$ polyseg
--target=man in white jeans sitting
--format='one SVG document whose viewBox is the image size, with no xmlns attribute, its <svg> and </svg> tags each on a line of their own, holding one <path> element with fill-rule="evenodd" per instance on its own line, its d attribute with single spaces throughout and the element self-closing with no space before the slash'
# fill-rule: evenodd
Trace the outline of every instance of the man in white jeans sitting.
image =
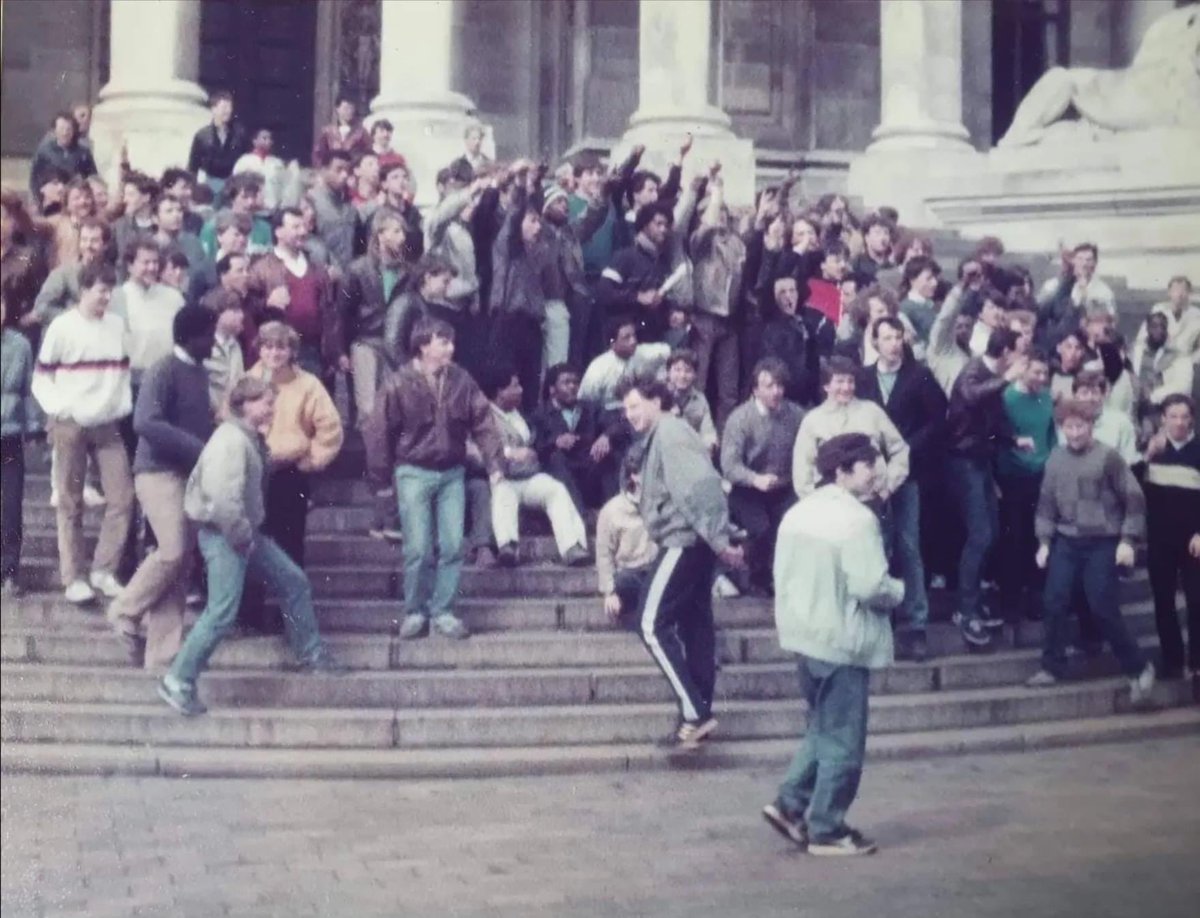
<svg viewBox="0 0 1200 918">
<path fill-rule="evenodd" d="M 518 561 L 519 511 L 522 506 L 543 510 L 548 516 L 562 562 L 569 566 L 583 565 L 589 562 L 585 525 L 566 487 L 559 481 L 541 470 L 533 444 L 532 432 L 519 410 L 524 392 L 516 373 L 510 368 L 492 367 L 481 375 L 481 389 L 488 399 L 504 445 L 504 478 L 492 487 L 492 524 L 498 548 L 497 559 L 502 566 L 515 566 Z"/>
</svg>

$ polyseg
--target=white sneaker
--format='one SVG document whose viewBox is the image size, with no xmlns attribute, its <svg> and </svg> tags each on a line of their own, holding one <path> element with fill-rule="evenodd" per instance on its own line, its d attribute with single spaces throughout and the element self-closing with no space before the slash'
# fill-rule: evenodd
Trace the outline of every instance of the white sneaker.
<svg viewBox="0 0 1200 918">
<path fill-rule="evenodd" d="M 717 576 L 713 583 L 712 594 L 713 598 L 731 598 L 741 596 L 740 591 L 726 575 L 722 574 Z"/>
<path fill-rule="evenodd" d="M 106 497 L 102 494 L 92 485 L 85 485 L 82 496 L 85 507 L 92 508 L 104 506 L 106 503 Z"/>
<path fill-rule="evenodd" d="M 117 580 L 113 574 L 109 572 L 93 571 L 90 576 L 89 580 L 91 587 L 98 591 L 108 598 L 116 598 L 121 592 L 123 587 Z"/>
<path fill-rule="evenodd" d="M 947 588 L 947 582 L 945 576 L 938 574 L 940 575 L 935 575 L 931 578 L 930 587 L 931 590 L 943 590 Z"/>
<path fill-rule="evenodd" d="M 52 508 L 57 508 L 59 502 L 58 493 L 56 489 L 52 489 L 49 501 L 49 506 Z"/>
<path fill-rule="evenodd" d="M 65 590 L 64 594 L 67 601 L 73 604 L 80 605 L 86 604 L 92 602 L 95 598 L 95 592 L 84 580 L 76 580 L 69 585 Z"/>
<path fill-rule="evenodd" d="M 1153 663 L 1147 662 L 1139 676 L 1130 680 L 1131 702 L 1136 706 L 1144 705 L 1151 701 L 1152 692 L 1156 682 L 1156 671 Z"/>
</svg>

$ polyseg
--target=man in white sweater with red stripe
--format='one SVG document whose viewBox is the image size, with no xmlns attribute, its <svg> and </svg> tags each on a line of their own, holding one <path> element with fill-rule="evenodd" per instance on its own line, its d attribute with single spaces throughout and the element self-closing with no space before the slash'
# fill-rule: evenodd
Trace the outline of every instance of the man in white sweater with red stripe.
<svg viewBox="0 0 1200 918">
<path fill-rule="evenodd" d="M 78 605 L 92 601 L 97 591 L 114 598 L 122 588 L 114 576 L 130 525 L 133 491 L 129 464 L 117 423 L 133 411 L 125 321 L 107 311 L 116 280 L 114 268 L 100 261 L 84 266 L 80 278 L 80 303 L 51 322 L 43 338 L 31 390 L 49 419 L 54 458 L 60 573 L 67 600 Z M 89 450 L 94 451 L 107 504 L 89 576 L 82 529 L 82 494 Z"/>
</svg>

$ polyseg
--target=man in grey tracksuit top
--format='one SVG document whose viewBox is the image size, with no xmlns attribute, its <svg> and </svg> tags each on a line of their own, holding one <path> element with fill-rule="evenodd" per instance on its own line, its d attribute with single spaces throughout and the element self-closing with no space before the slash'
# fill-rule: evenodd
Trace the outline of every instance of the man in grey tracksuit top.
<svg viewBox="0 0 1200 918">
<path fill-rule="evenodd" d="M 711 592 L 716 557 L 734 568 L 743 565 L 742 548 L 733 546 L 726 498 L 707 447 L 687 422 L 669 413 L 670 396 L 665 384 L 650 377 L 633 377 L 622 382 L 617 391 L 632 428 L 646 439 L 642 465 L 640 510 L 651 538 L 660 548 L 640 597 L 639 616 L 642 639 L 679 700 L 681 722 L 670 741 L 680 749 L 693 749 L 717 727 L 711 711 L 715 679 L 715 639 Z"/>
</svg>

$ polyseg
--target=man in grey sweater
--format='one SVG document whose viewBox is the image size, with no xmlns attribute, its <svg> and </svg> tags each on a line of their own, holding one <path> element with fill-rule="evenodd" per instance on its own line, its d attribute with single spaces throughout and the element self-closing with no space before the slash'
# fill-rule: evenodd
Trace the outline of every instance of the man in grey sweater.
<svg viewBox="0 0 1200 918">
<path fill-rule="evenodd" d="M 640 597 L 639 618 L 642 637 L 656 664 L 662 669 L 680 706 L 680 723 L 668 741 L 680 750 L 692 750 L 718 726 L 711 709 L 715 684 L 715 636 L 711 598 L 715 559 L 737 569 L 743 566 L 743 549 L 732 544 L 728 510 L 720 479 L 698 434 L 683 420 L 670 414 L 670 396 L 665 384 L 650 377 L 632 377 L 622 381 L 617 390 L 630 426 L 645 440 L 640 508 L 649 536 L 660 548 Z"/>
<path fill-rule="evenodd" d="M 221 424 L 205 446 L 188 479 L 183 501 L 187 518 L 199 527 L 198 543 L 206 565 L 209 597 L 205 608 L 158 687 L 159 696 L 182 715 L 197 716 L 208 710 L 198 697 L 196 683 L 214 651 L 234 625 L 247 574 L 262 578 L 278 594 L 288 639 L 301 671 L 338 674 L 346 671 L 332 657 L 319 634 L 309 581 L 306 575 L 270 537 L 259 531 L 265 517 L 264 484 L 268 457 L 264 436 L 274 416 L 274 388 L 257 377 L 245 376 L 235 384 L 228 397 L 230 418 Z"/>
<path fill-rule="evenodd" d="M 1130 681 L 1132 701 L 1137 704 L 1147 701 L 1155 681 L 1154 665 L 1146 660 L 1121 617 L 1117 568 L 1135 564 L 1134 542 L 1143 537 L 1145 528 L 1145 503 L 1142 491 L 1127 464 L 1114 449 L 1094 440 L 1095 407 L 1079 400 L 1067 400 L 1056 406 L 1055 417 L 1063 432 L 1066 445 L 1053 451 L 1046 465 L 1034 525 L 1040 546 L 1036 558 L 1038 566 L 1047 570 L 1044 598 L 1044 641 L 1042 669 L 1026 683 L 1033 687 L 1054 685 L 1065 675 L 1066 659 L 1064 630 L 1075 582 L 1081 579 L 1091 613 Z"/>
<path fill-rule="evenodd" d="M 730 513 L 735 523 L 747 532 L 750 585 L 773 594 L 771 570 L 777 530 L 784 515 L 795 502 L 792 480 L 792 451 L 805 412 L 800 406 L 784 398 L 788 372 L 779 358 L 766 357 L 760 360 L 753 370 L 754 387 L 752 397 L 732 412 L 726 425 L 721 452 L 721 465 L 724 477 L 732 486 L 729 496 Z"/>
</svg>

